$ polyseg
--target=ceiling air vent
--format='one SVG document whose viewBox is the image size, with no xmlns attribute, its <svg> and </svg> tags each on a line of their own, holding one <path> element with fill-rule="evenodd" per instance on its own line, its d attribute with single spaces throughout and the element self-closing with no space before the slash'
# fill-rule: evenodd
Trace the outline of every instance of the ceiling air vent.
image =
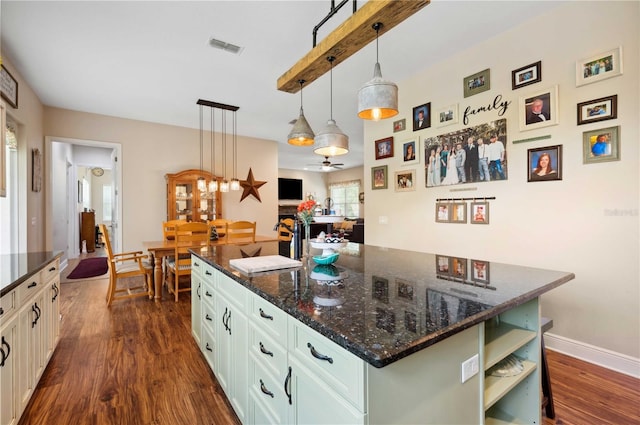
<svg viewBox="0 0 640 425">
<path fill-rule="evenodd" d="M 244 48 L 242 47 L 213 38 L 209 38 L 209 43 L 212 47 L 233 53 L 234 54 L 240 54 Z"/>
</svg>

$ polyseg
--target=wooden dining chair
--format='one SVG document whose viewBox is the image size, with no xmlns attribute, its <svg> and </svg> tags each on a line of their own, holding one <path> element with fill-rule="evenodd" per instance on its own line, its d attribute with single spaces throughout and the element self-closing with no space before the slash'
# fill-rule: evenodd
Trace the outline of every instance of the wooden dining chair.
<svg viewBox="0 0 640 425">
<path fill-rule="evenodd" d="M 174 237 L 175 231 L 175 227 L 180 224 L 184 224 L 188 222 L 185 220 L 181 220 L 175 219 L 177 220 L 171 220 L 163 222 L 162 226 L 163 232 L 163 239 L 166 240 L 172 240 Z"/>
<path fill-rule="evenodd" d="M 278 241 L 283 241 L 288 242 L 292 240 L 293 234 L 294 224 L 294 220 L 290 218 L 286 218 L 279 221 L 277 229 L 278 235 Z"/>
<path fill-rule="evenodd" d="M 151 263 L 147 261 L 148 255 L 143 255 L 142 251 L 119 253 L 115 254 L 113 252 L 107 228 L 104 224 L 100 224 L 99 227 L 104 239 L 104 243 L 108 259 L 109 276 L 109 284 L 106 299 L 108 307 L 115 300 L 144 296 L 148 296 L 151 300 L 153 297 L 153 286 L 152 277 L 153 267 Z M 143 285 L 138 285 L 134 283 L 133 279 L 127 279 L 127 281 L 121 281 L 123 278 L 143 277 Z M 123 286 L 118 286 L 120 281 Z"/>
<path fill-rule="evenodd" d="M 213 229 L 215 229 L 219 241 L 226 241 L 227 226 L 230 221 L 225 219 L 216 219 L 208 222 L 210 234 L 209 232 L 209 240 L 211 240 L 211 234 L 213 233 Z"/>
<path fill-rule="evenodd" d="M 167 279 L 166 281 L 169 292 L 174 294 L 175 301 L 178 302 L 179 292 L 191 291 L 191 256 L 189 252 L 190 248 L 206 245 L 209 232 L 209 226 L 203 222 L 191 222 L 177 225 L 174 233 L 175 243 L 175 250 L 174 257 L 167 262 Z"/>
<path fill-rule="evenodd" d="M 227 243 L 230 244 L 255 243 L 256 226 L 256 222 L 242 221 L 235 221 L 227 224 Z"/>
</svg>

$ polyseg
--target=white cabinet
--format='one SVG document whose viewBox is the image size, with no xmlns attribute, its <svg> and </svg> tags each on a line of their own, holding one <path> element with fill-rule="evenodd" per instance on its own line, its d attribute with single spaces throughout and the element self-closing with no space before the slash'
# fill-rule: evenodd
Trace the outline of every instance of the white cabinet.
<svg viewBox="0 0 640 425">
<path fill-rule="evenodd" d="M 202 287 L 202 277 L 203 261 L 196 257 L 192 257 L 191 280 L 191 303 L 192 307 L 191 314 L 191 322 L 192 334 L 198 346 L 200 346 L 201 340 L 202 324 L 201 319 Z"/>
<path fill-rule="evenodd" d="M 38 382 L 58 342 L 60 327 L 59 293 L 60 293 L 58 260 L 55 260 L 0 299 L 0 391 L 0 425 L 16 424 L 29 401 Z"/>
</svg>

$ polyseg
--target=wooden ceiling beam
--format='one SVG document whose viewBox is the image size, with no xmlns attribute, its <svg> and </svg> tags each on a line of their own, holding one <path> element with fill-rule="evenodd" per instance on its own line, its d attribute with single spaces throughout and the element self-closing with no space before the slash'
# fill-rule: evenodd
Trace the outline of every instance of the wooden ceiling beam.
<svg viewBox="0 0 640 425">
<path fill-rule="evenodd" d="M 383 24 L 379 32 L 380 36 L 430 3 L 430 0 L 370 0 L 334 30 L 291 68 L 278 78 L 277 85 L 278 90 L 296 94 L 300 89 L 299 80 L 305 80 L 306 86 L 330 70 L 330 65 L 326 58 L 333 55 L 336 59 L 333 63 L 334 67 L 351 56 L 376 38 L 376 33 L 372 27 L 374 23 L 379 22 Z"/>
</svg>

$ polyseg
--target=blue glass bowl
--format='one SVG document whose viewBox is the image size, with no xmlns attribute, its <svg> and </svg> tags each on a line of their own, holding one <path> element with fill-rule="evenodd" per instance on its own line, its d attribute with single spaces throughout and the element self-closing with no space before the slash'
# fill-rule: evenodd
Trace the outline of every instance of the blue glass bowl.
<svg viewBox="0 0 640 425">
<path fill-rule="evenodd" d="M 325 256 L 314 256 L 313 259 L 317 264 L 326 265 L 331 264 L 338 260 L 340 254 L 336 252 Z"/>
</svg>

